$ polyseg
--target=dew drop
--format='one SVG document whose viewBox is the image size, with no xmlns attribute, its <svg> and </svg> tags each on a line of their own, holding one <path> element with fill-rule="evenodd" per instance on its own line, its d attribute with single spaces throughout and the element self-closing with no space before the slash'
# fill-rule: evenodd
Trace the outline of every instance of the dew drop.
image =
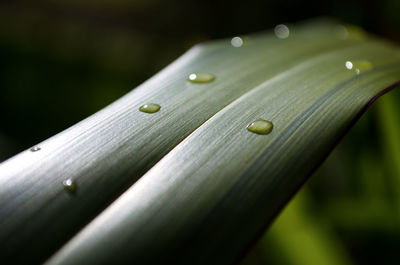
<svg viewBox="0 0 400 265">
<path fill-rule="evenodd" d="M 283 24 L 281 24 L 277 25 L 274 29 L 274 32 L 277 37 L 281 39 L 285 39 L 289 37 L 290 32 L 288 27 L 287 26 Z"/>
<path fill-rule="evenodd" d="M 237 47 L 237 48 L 242 46 L 243 44 L 244 43 L 242 38 L 237 36 L 235 38 L 234 36 L 231 40 L 231 44 L 233 47 Z"/>
<path fill-rule="evenodd" d="M 148 113 L 155 113 L 159 111 L 161 107 L 161 106 L 157 104 L 149 103 L 150 104 L 145 104 L 140 107 L 139 109 L 141 112 Z"/>
<path fill-rule="evenodd" d="M 337 25 L 336 27 L 335 25 L 334 31 L 335 35 L 340 39 L 343 39 L 344 40 L 348 38 L 349 34 L 349 33 L 346 27 L 342 25 Z"/>
<path fill-rule="evenodd" d="M 346 61 L 345 66 L 348 70 L 350 70 L 354 71 L 357 75 L 373 68 L 373 64 L 371 62 L 364 60 L 360 60 L 362 61 L 356 61 L 350 62 L 352 61 Z"/>
<path fill-rule="evenodd" d="M 77 183 L 70 178 L 69 178 L 65 180 L 64 179 L 63 184 L 64 188 L 67 192 L 72 193 L 76 192 L 77 188 Z"/>
<path fill-rule="evenodd" d="M 333 29 L 334 34 L 340 39 L 347 40 L 365 40 L 368 36 L 368 34 L 361 28 L 357 26 L 353 25 L 336 25 Z"/>
<path fill-rule="evenodd" d="M 346 61 L 345 66 L 347 69 L 351 70 L 353 67 L 353 63 L 350 61 Z"/>
<path fill-rule="evenodd" d="M 361 28 L 357 26 L 353 25 L 347 25 L 346 28 L 348 35 L 348 39 L 357 40 L 365 40 L 367 37 L 367 33 Z"/>
<path fill-rule="evenodd" d="M 273 123 L 270 121 L 265 120 L 261 119 L 259 119 L 251 123 L 247 126 L 247 130 L 254 133 L 259 134 L 268 134 L 272 131 L 273 127 Z"/>
<path fill-rule="evenodd" d="M 40 150 L 41 150 L 41 148 L 37 146 L 35 146 L 31 148 L 30 151 L 32 152 L 36 152 Z"/>
<path fill-rule="evenodd" d="M 188 80 L 189 81 L 193 83 L 207 83 L 213 81 L 215 78 L 215 76 L 211 74 L 207 73 L 193 73 L 189 75 Z"/>
</svg>

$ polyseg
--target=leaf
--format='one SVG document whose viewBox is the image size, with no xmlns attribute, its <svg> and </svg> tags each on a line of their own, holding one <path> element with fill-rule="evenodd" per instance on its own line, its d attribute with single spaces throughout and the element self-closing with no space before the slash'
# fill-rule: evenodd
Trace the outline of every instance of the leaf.
<svg viewBox="0 0 400 265">
<path fill-rule="evenodd" d="M 362 31 L 348 28 L 346 40 L 336 32 L 346 29 L 328 21 L 317 21 L 290 28 L 290 38 L 280 39 L 271 33 L 266 33 L 250 36 L 242 47 L 233 47 L 228 40 L 217 41 L 195 47 L 160 73 L 113 104 L 71 128 L 38 145 L 41 149 L 36 152 L 26 151 L 0 165 L 0 179 L 0 241 L 4 246 L 0 251 L 0 255 L 11 261 L 43 261 L 85 225 L 90 223 L 50 260 L 49 264 L 125 263 L 146 264 L 228 264 L 234 261 L 259 234 L 319 164 L 367 106 L 376 97 L 395 85 L 399 79 L 400 63 L 397 47 L 372 37 L 365 40 Z M 274 122 L 273 131 L 265 136 L 249 132 L 245 126 L 259 118 Z M 212 82 L 199 84 L 188 82 L 187 77 L 192 73 L 212 73 L 216 78 Z M 152 114 L 140 112 L 138 107 L 149 103 L 159 104 L 162 109 Z M 62 182 L 69 179 L 76 181 L 77 190 L 73 193 L 65 191 Z M 104 208 L 130 186 L 128 190 L 103 212 Z M 353 69 L 346 69 L 345 61 L 354 62 Z"/>
</svg>

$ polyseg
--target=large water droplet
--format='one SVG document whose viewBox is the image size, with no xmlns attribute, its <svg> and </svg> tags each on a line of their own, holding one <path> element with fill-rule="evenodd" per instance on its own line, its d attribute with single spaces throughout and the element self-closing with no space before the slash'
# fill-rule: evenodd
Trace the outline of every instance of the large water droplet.
<svg viewBox="0 0 400 265">
<path fill-rule="evenodd" d="M 243 39 L 241 37 L 235 36 L 237 37 L 233 37 L 231 40 L 231 45 L 234 47 L 241 47 L 243 44 Z"/>
<path fill-rule="evenodd" d="M 31 152 L 35 152 L 41 150 L 41 148 L 37 146 L 35 146 L 30 149 Z"/>
<path fill-rule="evenodd" d="M 150 104 L 145 104 L 140 107 L 139 109 L 141 112 L 148 113 L 155 113 L 159 111 L 161 107 L 161 106 L 157 104 L 149 103 Z"/>
<path fill-rule="evenodd" d="M 346 61 L 345 63 L 345 67 L 349 70 L 350 70 L 354 71 L 357 75 L 373 68 L 373 64 L 371 62 L 364 60 L 360 60 L 362 61 Z"/>
<path fill-rule="evenodd" d="M 272 131 L 273 127 L 273 123 L 270 121 L 265 120 L 261 119 L 259 119 L 251 123 L 247 126 L 247 130 L 254 133 L 259 134 L 268 134 Z"/>
<path fill-rule="evenodd" d="M 197 83 L 207 83 L 213 81 L 215 78 L 215 76 L 211 74 L 207 73 L 193 73 L 189 75 L 188 79 L 190 82 Z"/>
<path fill-rule="evenodd" d="M 290 33 L 289 29 L 286 25 L 282 24 L 277 25 L 274 29 L 274 32 L 275 34 L 278 38 L 283 39 L 288 38 Z"/>
<path fill-rule="evenodd" d="M 69 178 L 65 180 L 64 179 L 63 184 L 64 188 L 67 192 L 72 193 L 76 192 L 77 188 L 77 184 L 76 181 L 75 181 L 70 178 Z"/>
</svg>

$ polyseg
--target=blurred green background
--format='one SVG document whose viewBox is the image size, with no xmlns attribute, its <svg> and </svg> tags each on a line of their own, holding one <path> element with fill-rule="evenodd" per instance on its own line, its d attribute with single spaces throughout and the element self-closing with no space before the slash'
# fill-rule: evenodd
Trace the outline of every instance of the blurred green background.
<svg viewBox="0 0 400 265">
<path fill-rule="evenodd" d="M 332 16 L 346 23 L 353 23 L 395 42 L 400 42 L 400 0 L 364 1 L 291 1 L 287 0 L 271 1 L 248 1 L 118 0 L 43 0 L 39 1 L 17 0 L 13 1 L 1 0 L 0 6 L 0 110 L 3 115 L 0 130 L 0 162 L 5 159 L 65 129 L 95 112 L 123 95 L 159 71 L 195 44 L 207 40 L 222 38 L 269 29 L 280 23 L 291 23 L 318 16 Z M 242 265 L 264 264 L 400 264 L 396 253 L 400 248 L 400 121 L 399 110 L 400 92 L 395 90 L 378 101 L 351 131 L 318 171 L 282 213 L 270 229 L 242 261 Z"/>
</svg>

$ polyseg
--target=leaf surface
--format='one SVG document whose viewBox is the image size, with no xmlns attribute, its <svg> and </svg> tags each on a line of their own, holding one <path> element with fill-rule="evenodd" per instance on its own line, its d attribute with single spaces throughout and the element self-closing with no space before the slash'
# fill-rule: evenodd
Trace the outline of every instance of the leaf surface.
<svg viewBox="0 0 400 265">
<path fill-rule="evenodd" d="M 26 151 L 0 165 L 0 241 L 4 246 L 0 252 L 9 261 L 43 261 L 85 225 L 90 223 L 50 260 L 49 264 L 125 263 L 146 264 L 231 264 L 260 233 L 324 158 L 369 104 L 378 96 L 394 86 L 400 78 L 400 58 L 397 47 L 373 37 L 366 37 L 358 31 L 348 29 L 347 40 L 337 34 L 338 24 L 331 22 L 314 22 L 292 27 L 288 39 L 279 39 L 271 32 L 250 36 L 241 47 L 232 47 L 229 40 L 217 41 L 195 47 L 160 73 L 113 104 L 71 128 L 38 145 L 41 149 L 36 152 Z M 253 134 L 246 129 L 248 124 L 259 119 L 271 121 L 275 126 L 268 135 Z M 187 80 L 190 73 L 212 73 L 216 79 L 208 83 L 192 83 Z M 159 104 L 162 109 L 152 114 L 140 112 L 138 107 L 149 103 Z M 77 191 L 72 194 L 66 191 L 62 184 L 67 178 L 77 182 Z M 346 67 L 346 61 L 354 62 L 354 68 Z"/>
</svg>

